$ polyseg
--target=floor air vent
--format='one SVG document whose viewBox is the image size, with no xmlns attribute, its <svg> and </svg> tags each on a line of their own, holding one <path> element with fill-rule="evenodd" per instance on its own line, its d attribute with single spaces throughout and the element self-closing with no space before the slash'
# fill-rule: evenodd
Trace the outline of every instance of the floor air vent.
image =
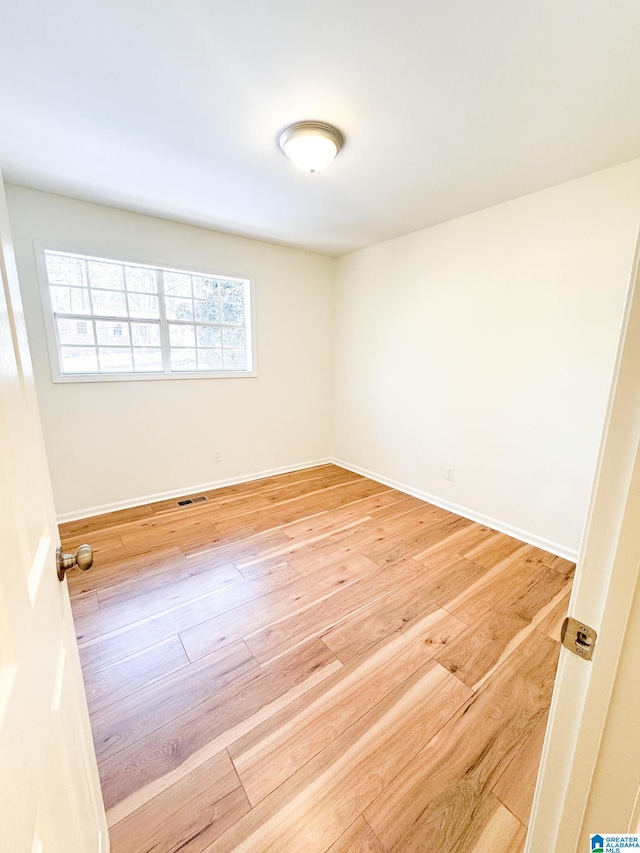
<svg viewBox="0 0 640 853">
<path fill-rule="evenodd" d="M 207 500 L 207 497 L 203 495 L 204 496 L 199 496 L 192 499 L 187 499 L 178 501 L 178 506 L 183 506 L 197 503 L 202 502 Z"/>
</svg>

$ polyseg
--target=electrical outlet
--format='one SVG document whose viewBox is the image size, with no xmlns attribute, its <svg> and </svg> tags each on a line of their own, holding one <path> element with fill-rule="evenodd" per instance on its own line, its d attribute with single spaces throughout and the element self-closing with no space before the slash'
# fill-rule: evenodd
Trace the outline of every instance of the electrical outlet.
<svg viewBox="0 0 640 853">
<path fill-rule="evenodd" d="M 216 464 L 217 463 L 221 461 L 221 451 L 219 450 L 215 450 L 213 454 L 213 460 Z"/>
<path fill-rule="evenodd" d="M 446 470 L 446 478 L 449 482 L 454 480 L 455 470 L 453 467 L 448 467 Z"/>
</svg>

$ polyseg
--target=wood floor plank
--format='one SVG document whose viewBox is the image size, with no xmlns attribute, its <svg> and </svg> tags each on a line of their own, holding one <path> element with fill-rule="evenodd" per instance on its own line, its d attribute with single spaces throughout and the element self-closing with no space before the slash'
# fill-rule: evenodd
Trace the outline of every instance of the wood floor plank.
<svg viewBox="0 0 640 853">
<path fill-rule="evenodd" d="M 317 531 L 340 527 L 343 523 L 356 519 L 372 518 L 372 514 L 388 508 L 394 509 L 404 501 L 405 495 L 393 489 L 387 490 L 333 509 L 321 511 L 315 515 L 289 523 L 281 528 L 287 535 L 293 539 L 305 538 Z"/>
<path fill-rule="evenodd" d="M 150 733 L 212 698 L 225 687 L 259 671 L 259 666 L 243 642 L 238 641 L 226 646 L 219 653 L 180 669 L 160 681 L 155 681 L 126 696 L 116 705 L 109 705 L 91 714 L 91 721 L 97 760 L 101 762 Z"/>
<path fill-rule="evenodd" d="M 395 564 L 368 574 L 340 590 L 335 594 L 302 611 L 268 626 L 256 633 L 245 635 L 245 640 L 250 650 L 260 663 L 265 663 L 313 636 L 320 636 L 329 630 L 342 620 L 359 611 L 371 602 L 375 602 L 402 584 L 420 577 L 424 572 L 423 566 L 412 560 L 401 560 Z"/>
<path fill-rule="evenodd" d="M 114 550 L 121 550 L 124 544 L 119 534 L 112 530 L 94 530 L 91 533 L 90 537 L 91 541 L 90 543 L 96 557 L 99 557 L 102 552 L 108 552 Z M 63 541 L 64 547 L 68 552 L 75 552 L 79 546 L 86 543 L 87 539 L 87 534 L 82 534 L 70 535 L 66 533 Z"/>
<path fill-rule="evenodd" d="M 192 755 L 244 721 L 258 714 L 266 706 L 273 703 L 335 661 L 329 650 L 318 640 L 314 640 L 271 664 L 219 691 L 209 699 L 146 735 L 102 762 L 99 767 L 105 806 L 110 809 L 139 790 L 168 774 L 186 762 Z"/>
<path fill-rule="evenodd" d="M 490 569 L 508 557 L 523 546 L 523 542 L 500 533 L 494 533 L 492 536 L 474 546 L 464 550 L 461 556 L 465 557 L 471 561 Z"/>
<path fill-rule="evenodd" d="M 325 483 L 332 484 L 360 480 L 361 476 L 344 468 L 327 463 L 320 465 L 303 468 L 277 475 L 211 489 L 204 493 L 214 497 L 222 504 L 232 502 L 236 499 L 271 491 L 277 491 L 293 483 L 305 483 L 308 491 L 313 491 Z"/>
<path fill-rule="evenodd" d="M 565 579 L 540 564 L 535 547 L 524 545 L 497 564 L 459 594 L 447 599 L 441 599 L 441 604 L 469 625 L 493 608 L 499 601 L 508 598 L 516 602 L 523 596 L 530 585 L 536 584 L 542 572 L 556 578 L 559 589 Z"/>
<path fill-rule="evenodd" d="M 344 487 L 351 486 L 357 487 L 367 483 L 366 479 L 359 475 L 351 473 L 347 475 L 336 470 L 317 477 L 286 481 L 276 478 L 271 487 L 262 489 L 249 489 L 226 495 L 214 491 L 213 495 L 220 505 L 222 511 L 219 517 L 226 519 L 239 517 L 243 514 L 248 514 L 261 509 L 279 507 L 302 498 L 308 501 L 315 497 L 327 498 L 332 490 L 340 490 Z"/>
<path fill-rule="evenodd" d="M 243 580 L 243 577 L 232 564 L 226 564 L 158 588 L 152 589 L 138 595 L 105 607 L 102 603 L 100 613 L 90 615 L 86 618 L 75 619 L 76 635 L 81 644 L 119 629 L 169 610 L 182 604 L 189 603 L 214 593 L 224 594 L 224 588 Z"/>
<path fill-rule="evenodd" d="M 540 720 L 529 737 L 523 740 L 503 774 L 499 777 L 492 790 L 495 795 L 506 807 L 523 825 L 528 826 L 548 718 L 548 712 Z"/>
<path fill-rule="evenodd" d="M 171 638 L 120 660 L 96 672 L 84 674 L 84 684 L 89 706 L 93 714 L 114 703 L 118 703 L 127 696 L 155 681 L 189 665 L 190 662 L 178 637 Z"/>
<path fill-rule="evenodd" d="M 262 705 L 218 733 L 213 738 L 194 750 L 176 766 L 137 788 L 107 809 L 107 826 L 113 826 L 131 814 L 175 783 L 186 778 L 196 769 L 274 714 L 293 702 L 340 669 L 341 665 L 336 659 L 322 666 L 311 669 L 306 678 L 298 680 L 270 701 Z"/>
<path fill-rule="evenodd" d="M 319 534 L 326 536 L 330 535 L 333 530 L 349 529 L 371 518 L 360 506 L 372 499 L 365 499 L 365 501 L 359 501 L 346 507 L 332 510 L 325 510 L 305 518 L 301 521 L 297 521 L 284 525 L 279 528 L 289 539 L 288 545 L 298 544 L 301 548 L 307 543 L 314 543 Z M 388 493 L 374 496 L 373 500 L 377 502 Z"/>
<path fill-rule="evenodd" d="M 425 504 L 393 517 L 379 520 L 372 517 L 370 521 L 365 521 L 357 528 L 346 529 L 338 534 L 333 533 L 330 539 L 323 539 L 311 544 L 302 554 L 292 554 L 288 559 L 291 565 L 303 575 L 313 572 L 325 565 L 358 553 L 363 554 L 366 549 L 386 548 L 385 544 L 390 538 L 412 530 L 416 524 L 424 521 L 434 523 L 442 518 L 442 509 Z"/>
<path fill-rule="evenodd" d="M 189 523 L 186 519 L 178 518 L 171 524 L 163 523 L 153 527 L 149 521 L 140 524 L 149 524 L 147 528 L 122 535 L 124 549 L 132 554 L 142 554 L 154 547 L 168 547 L 174 545 L 183 546 L 204 552 L 214 545 L 219 539 L 217 528 L 210 520 L 197 520 Z"/>
<path fill-rule="evenodd" d="M 329 464 L 294 471 L 279 475 L 211 489 L 197 494 L 204 494 L 219 507 L 231 505 L 237 501 L 261 495 L 267 492 L 278 492 L 292 483 L 305 483 L 305 490 L 312 491 L 326 483 L 332 484 L 360 479 L 359 475 L 333 465 Z M 150 504 L 151 511 L 160 515 L 175 507 L 178 498 L 168 499 Z M 194 497 L 186 494 L 181 497 Z"/>
<path fill-rule="evenodd" d="M 306 537 L 288 538 L 284 543 L 263 551 L 257 555 L 240 559 L 236 558 L 234 562 L 243 574 L 248 575 L 264 571 L 264 565 L 276 557 L 291 562 L 298 554 L 307 552 L 310 547 L 324 544 L 329 538 L 333 540 L 345 536 L 349 536 L 354 530 L 359 529 L 369 521 L 369 517 L 349 517 L 342 515 L 344 520 L 332 527 L 310 532 Z M 288 526 L 279 529 L 283 531 L 288 530 Z M 314 520 L 319 516 L 313 516 Z"/>
<path fill-rule="evenodd" d="M 278 853 L 285 850 L 294 853 L 322 853 L 337 840 L 375 797 L 434 735 L 464 702 L 468 695 L 468 689 L 436 663 L 429 662 L 406 680 L 320 753 L 250 811 L 209 848 L 216 853 L 235 851 L 239 853 Z"/>
<path fill-rule="evenodd" d="M 532 634 L 537 630 L 537 625 L 548 613 L 552 611 L 563 596 L 567 587 L 565 586 L 554 598 L 549 601 L 531 621 L 530 623 L 517 634 L 513 638 L 504 649 L 499 658 L 495 663 L 473 686 L 473 690 L 476 691 L 482 687 L 484 683 L 490 680 L 498 669 L 503 665 L 522 643 L 529 639 Z"/>
<path fill-rule="evenodd" d="M 464 839 L 458 844 L 458 853 L 512 853 L 522 853 L 526 838 L 526 827 L 506 808 L 499 803 L 476 841 L 470 840 L 470 847 Z M 487 794 L 484 798 L 491 804 L 491 796 Z"/>
<path fill-rule="evenodd" d="M 413 555 L 415 559 L 431 567 L 437 567 L 456 558 L 460 557 L 462 550 L 466 551 L 494 536 L 495 531 L 483 525 L 471 522 L 466 526 L 453 532 L 422 550 Z"/>
<path fill-rule="evenodd" d="M 450 643 L 437 657 L 440 663 L 471 687 L 479 683 L 499 660 L 512 641 L 530 625 L 535 616 L 565 588 L 567 583 L 563 576 L 545 567 L 541 567 L 530 577 L 526 577 L 524 582 L 513 584 L 513 577 L 505 578 L 506 593 L 502 596 L 496 594 L 493 607 Z"/>
<path fill-rule="evenodd" d="M 371 517 L 377 521 L 382 521 L 387 519 L 394 518 L 416 509 L 424 509 L 424 502 L 418 499 L 399 492 L 393 491 L 392 495 L 400 495 L 400 500 L 397 500 L 385 507 L 375 510 L 370 511 Z"/>
<path fill-rule="evenodd" d="M 234 565 L 230 563 L 220 565 L 214 564 L 207 559 L 187 561 L 184 557 L 179 561 L 164 568 L 157 568 L 98 589 L 97 593 L 101 608 L 109 607 L 113 605 L 132 600 L 138 596 L 166 588 L 173 584 L 187 580 L 201 574 L 207 574 L 218 569 L 230 569 Z M 243 576 L 236 569 L 238 580 Z"/>
<path fill-rule="evenodd" d="M 330 463 L 198 493 L 206 500 L 179 507 L 177 498 L 61 525 L 63 543 L 95 542 L 97 560 L 91 573 L 68 573 L 113 853 L 223 853 L 382 853 L 521 853 L 559 648 L 558 630 L 567 607 L 574 563 Z"/>
<path fill-rule="evenodd" d="M 281 503 L 262 513 L 250 510 L 246 513 L 245 530 L 249 532 L 258 533 L 275 526 L 281 526 L 312 515 L 324 510 L 334 509 L 352 502 L 387 491 L 388 487 L 363 478 L 359 481 L 347 483 L 321 490 L 314 494 L 306 494 Z M 236 517 L 227 519 L 216 519 L 216 529 L 222 533 L 238 528 L 238 521 Z"/>
<path fill-rule="evenodd" d="M 360 815 L 354 822 L 329 849 L 326 853 L 385 853 L 384 849 L 366 821 Z"/>
<path fill-rule="evenodd" d="M 177 783 L 110 829 L 111 853 L 165 853 L 178 850 L 187 853 L 200 853 L 230 826 L 249 810 L 250 806 L 227 753 L 223 751 L 194 771 L 193 775 Z"/>
<path fill-rule="evenodd" d="M 93 532 L 102 532 L 117 527 L 130 528 L 140 521 L 148 521 L 155 516 L 167 516 L 173 512 L 193 509 L 194 507 L 178 508 L 178 500 L 195 497 L 203 494 L 207 496 L 209 506 L 217 508 L 233 505 L 235 501 L 249 499 L 249 510 L 255 503 L 255 498 L 267 491 L 280 492 L 292 483 L 305 484 L 301 493 L 305 494 L 322 488 L 326 485 L 363 481 L 363 477 L 333 465 L 324 465 L 272 477 L 181 496 L 162 501 L 68 522 L 60 525 L 60 533 L 63 541 L 84 536 Z"/>
<path fill-rule="evenodd" d="M 321 638 L 340 660 L 345 664 L 355 659 L 380 642 L 386 639 L 391 639 L 397 634 L 407 629 L 415 622 L 437 609 L 433 596 L 425 588 L 424 578 L 420 575 L 398 585 L 393 591 L 363 608 L 328 631 L 321 634 Z M 437 623 L 429 637 L 429 641 L 435 653 L 468 627 L 451 615 L 448 620 Z"/>
<path fill-rule="evenodd" d="M 189 562 L 207 559 L 211 565 L 220 565 L 232 561 L 244 576 L 256 575 L 265 569 L 261 566 L 249 571 L 248 567 L 261 560 L 275 550 L 279 553 L 290 541 L 288 536 L 281 529 L 277 528 L 249 535 L 225 536 L 225 541 L 218 544 L 213 547 L 206 548 L 183 546 L 182 551 Z"/>
<path fill-rule="evenodd" d="M 564 558 L 550 554 L 550 559 L 545 560 L 545 564 L 550 568 L 561 573 L 567 579 L 573 578 L 576 568 L 576 564 Z"/>
<path fill-rule="evenodd" d="M 488 569 L 463 557 L 454 556 L 451 560 L 434 567 L 429 565 L 430 570 L 425 579 L 425 592 L 435 601 L 442 604 L 451 602 L 461 593 L 489 572 Z"/>
<path fill-rule="evenodd" d="M 290 569 L 286 566 L 223 588 L 208 595 L 138 621 L 92 640 L 78 642 L 83 671 L 92 672 L 129 654 L 132 649 L 142 649 L 148 647 L 246 603 L 260 600 L 264 596 L 282 588 L 295 593 L 291 587 L 299 581 L 292 580 Z M 318 578 L 318 587 L 323 583 L 323 578 Z M 328 587 L 333 579 L 324 582 Z"/>
<path fill-rule="evenodd" d="M 354 556 L 305 578 L 291 583 L 280 589 L 209 619 L 199 621 L 197 625 L 180 630 L 180 637 L 190 659 L 196 660 L 205 655 L 211 654 L 219 647 L 233 640 L 247 636 L 277 621 L 302 611 L 323 599 L 339 592 L 352 583 L 376 570 L 376 565 L 361 555 Z"/>
<path fill-rule="evenodd" d="M 435 514 L 433 519 L 419 522 L 409 535 L 403 534 L 391 537 L 371 548 L 363 548 L 362 553 L 380 565 L 395 562 L 403 557 L 412 556 L 420 552 L 430 544 L 435 544 L 448 534 L 469 526 L 469 520 L 443 511 L 443 517 L 438 518 Z"/>
<path fill-rule="evenodd" d="M 349 529 L 334 537 L 334 535 L 303 550 L 291 553 L 287 558 L 287 562 L 302 576 L 312 574 L 328 565 L 338 562 L 360 552 L 353 539 L 359 537 L 362 533 L 361 529 L 355 535 L 353 529 Z M 244 564 L 241 563 L 241 570 L 244 570 Z M 363 525 L 370 528 L 370 523 Z"/>
<path fill-rule="evenodd" d="M 101 557 L 95 561 L 91 571 L 85 573 L 75 569 L 66 573 L 69 585 L 70 594 L 74 595 L 108 586 L 115 583 L 155 572 L 156 570 L 175 566 L 177 562 L 186 564 L 186 558 L 178 546 L 163 549 L 157 548 L 147 553 L 133 557 L 123 552 L 116 561 L 107 562 Z"/>
<path fill-rule="evenodd" d="M 64 523 L 60 525 L 61 539 L 70 539 L 75 536 L 81 537 L 94 531 L 101 531 L 120 524 L 126 521 L 147 517 L 153 514 L 152 505 L 146 504 L 145 505 L 124 509 Z"/>
<path fill-rule="evenodd" d="M 436 658 L 445 668 L 470 687 L 479 682 L 498 660 L 509 643 L 528 624 L 525 620 L 511 613 L 497 612 L 491 611 L 475 622 L 443 649 Z"/>
<path fill-rule="evenodd" d="M 380 644 L 372 653 L 344 668 L 284 711 L 232 745 L 230 753 L 250 801 L 253 806 L 316 755 L 431 659 L 436 649 L 430 641 L 433 630 L 452 619 L 445 611 L 436 610 L 390 641 Z"/>
<path fill-rule="evenodd" d="M 558 602 L 554 608 L 538 625 L 538 629 L 560 643 L 562 625 L 568 613 L 569 603 L 571 592 L 569 589 L 564 597 Z"/>
<path fill-rule="evenodd" d="M 507 594 L 497 601 L 494 607 L 498 610 L 510 610 L 516 615 L 530 622 L 537 613 L 563 590 L 567 589 L 567 580 L 560 574 L 543 567 L 538 571 L 537 575 L 518 588 L 513 595 Z"/>
<path fill-rule="evenodd" d="M 353 544 L 357 545 L 362 553 L 367 553 L 373 560 L 379 564 L 386 562 L 389 554 L 389 550 L 404 538 L 414 537 L 429 529 L 434 525 L 447 519 L 449 515 L 445 510 L 430 504 L 423 504 L 414 509 L 382 520 L 377 519 L 374 526 L 369 530 L 363 530 L 362 534 L 353 540 Z"/>
<path fill-rule="evenodd" d="M 86 592 L 80 593 L 71 597 L 70 601 L 74 618 L 75 621 L 86 614 L 95 613 L 99 608 L 99 601 L 95 590 L 91 590 Z"/>
<path fill-rule="evenodd" d="M 119 533 L 128 554 L 142 554 L 149 550 L 153 543 L 158 543 L 160 547 L 169 547 L 173 545 L 196 547 L 205 551 L 228 539 L 228 534 L 220 532 L 217 524 L 219 517 L 213 504 L 206 503 L 177 509 L 160 515 L 156 515 L 151 519 L 124 525 L 116 529 Z"/>
<path fill-rule="evenodd" d="M 527 738 L 547 711 L 559 650 L 559 645 L 535 630 L 495 674 L 439 732 L 411 763 L 404 768 L 363 813 L 386 850 L 404 851 L 445 850 L 462 852 L 461 842 L 480 837 L 490 817 L 480 807 L 483 792 L 490 789 L 512 759 L 523 739 Z"/>
</svg>

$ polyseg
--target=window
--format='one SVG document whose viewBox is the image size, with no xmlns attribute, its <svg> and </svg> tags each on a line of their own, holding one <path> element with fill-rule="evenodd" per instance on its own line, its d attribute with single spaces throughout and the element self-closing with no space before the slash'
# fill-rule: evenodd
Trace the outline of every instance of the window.
<svg viewBox="0 0 640 853">
<path fill-rule="evenodd" d="M 56 379 L 138 378 L 215 375 L 253 375 L 251 328 L 251 289 L 249 280 L 217 275 L 175 270 L 46 250 L 45 256 L 48 324 L 52 340 L 50 346 Z"/>
</svg>

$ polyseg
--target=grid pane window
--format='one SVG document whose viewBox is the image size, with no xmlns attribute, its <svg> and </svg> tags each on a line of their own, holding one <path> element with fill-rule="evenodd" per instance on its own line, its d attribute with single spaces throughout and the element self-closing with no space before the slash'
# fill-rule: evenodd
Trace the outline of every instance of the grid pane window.
<svg viewBox="0 0 640 853">
<path fill-rule="evenodd" d="M 181 347 L 193 347 L 195 344 L 195 327 L 190 324 L 169 324 L 170 342 L 172 348 Z"/>
<path fill-rule="evenodd" d="M 129 346 L 130 342 L 130 335 L 129 326 L 121 322 L 103 321 L 96 321 L 96 329 L 98 344 L 103 345 L 112 345 Z"/>
<path fill-rule="evenodd" d="M 57 323 L 58 339 L 62 345 L 74 345 L 85 346 L 95 344 L 93 324 L 91 322 L 83 321 L 82 322 L 70 319 L 58 319 Z"/>
<path fill-rule="evenodd" d="M 221 347 L 222 343 L 222 333 L 220 328 L 208 326 L 200 326 L 197 330 L 197 341 L 199 347 Z"/>
<path fill-rule="evenodd" d="M 217 370 L 221 370 L 223 365 L 222 362 L 222 350 L 219 348 L 213 348 L 209 349 L 198 349 L 198 361 L 200 369 Z"/>
<path fill-rule="evenodd" d="M 125 294 L 108 290 L 102 290 L 94 289 L 91 293 L 91 300 L 93 309 L 92 313 L 96 315 L 126 317 L 128 313 Z"/>
<path fill-rule="evenodd" d="M 158 324 L 148 323 L 132 323 L 131 328 L 133 343 L 134 347 L 138 346 L 143 347 L 160 347 L 160 333 Z"/>
<path fill-rule="evenodd" d="M 162 361 L 162 352 L 160 348 L 144 347 L 133 347 L 134 366 L 136 370 L 140 372 L 153 372 L 162 371 L 163 366 Z"/>
<path fill-rule="evenodd" d="M 151 269 L 146 268 L 125 266 L 124 268 L 126 279 L 126 288 L 129 292 L 157 294 L 157 280 L 156 271 Z"/>
<path fill-rule="evenodd" d="M 165 297 L 165 303 L 166 311 L 168 319 L 173 320 L 193 320 L 193 303 L 191 299 L 187 299 L 171 297 Z"/>
<path fill-rule="evenodd" d="M 97 357 L 97 352 L 94 347 L 68 346 L 60 346 L 60 356 L 63 372 L 72 373 L 84 374 L 97 372 L 98 368 Z"/>
<path fill-rule="evenodd" d="M 191 280 L 191 276 L 184 274 L 167 271 L 164 276 L 165 290 L 165 295 L 173 297 L 181 296 L 192 297 Z"/>
<path fill-rule="evenodd" d="M 159 301 L 158 296 L 149 294 L 129 293 L 127 299 L 129 316 L 144 318 L 159 318 L 160 314 Z"/>
<path fill-rule="evenodd" d="M 164 375 L 246 373 L 252 371 L 250 296 L 250 284 L 248 280 L 192 273 L 50 251 L 45 251 L 49 300 L 56 340 L 56 346 L 61 377 L 94 374 L 112 377 L 146 374 Z"/>
<path fill-rule="evenodd" d="M 197 370 L 196 351 L 194 348 L 171 348 L 171 365 L 173 370 L 178 371 L 193 371 Z"/>
<path fill-rule="evenodd" d="M 132 368 L 132 353 L 130 348 L 120 347 L 117 348 L 99 347 L 99 357 L 100 367 L 103 372 L 109 372 L 124 373 L 131 372 Z"/>
<path fill-rule="evenodd" d="M 87 265 L 88 269 L 90 286 L 92 288 L 115 290 L 124 290 L 124 272 L 122 266 L 118 264 L 94 261 L 88 261 Z"/>
<path fill-rule="evenodd" d="M 86 264 L 82 258 L 67 255 L 48 253 L 47 264 L 49 283 L 52 287 L 59 284 L 68 287 L 87 287 L 86 272 Z"/>
</svg>

